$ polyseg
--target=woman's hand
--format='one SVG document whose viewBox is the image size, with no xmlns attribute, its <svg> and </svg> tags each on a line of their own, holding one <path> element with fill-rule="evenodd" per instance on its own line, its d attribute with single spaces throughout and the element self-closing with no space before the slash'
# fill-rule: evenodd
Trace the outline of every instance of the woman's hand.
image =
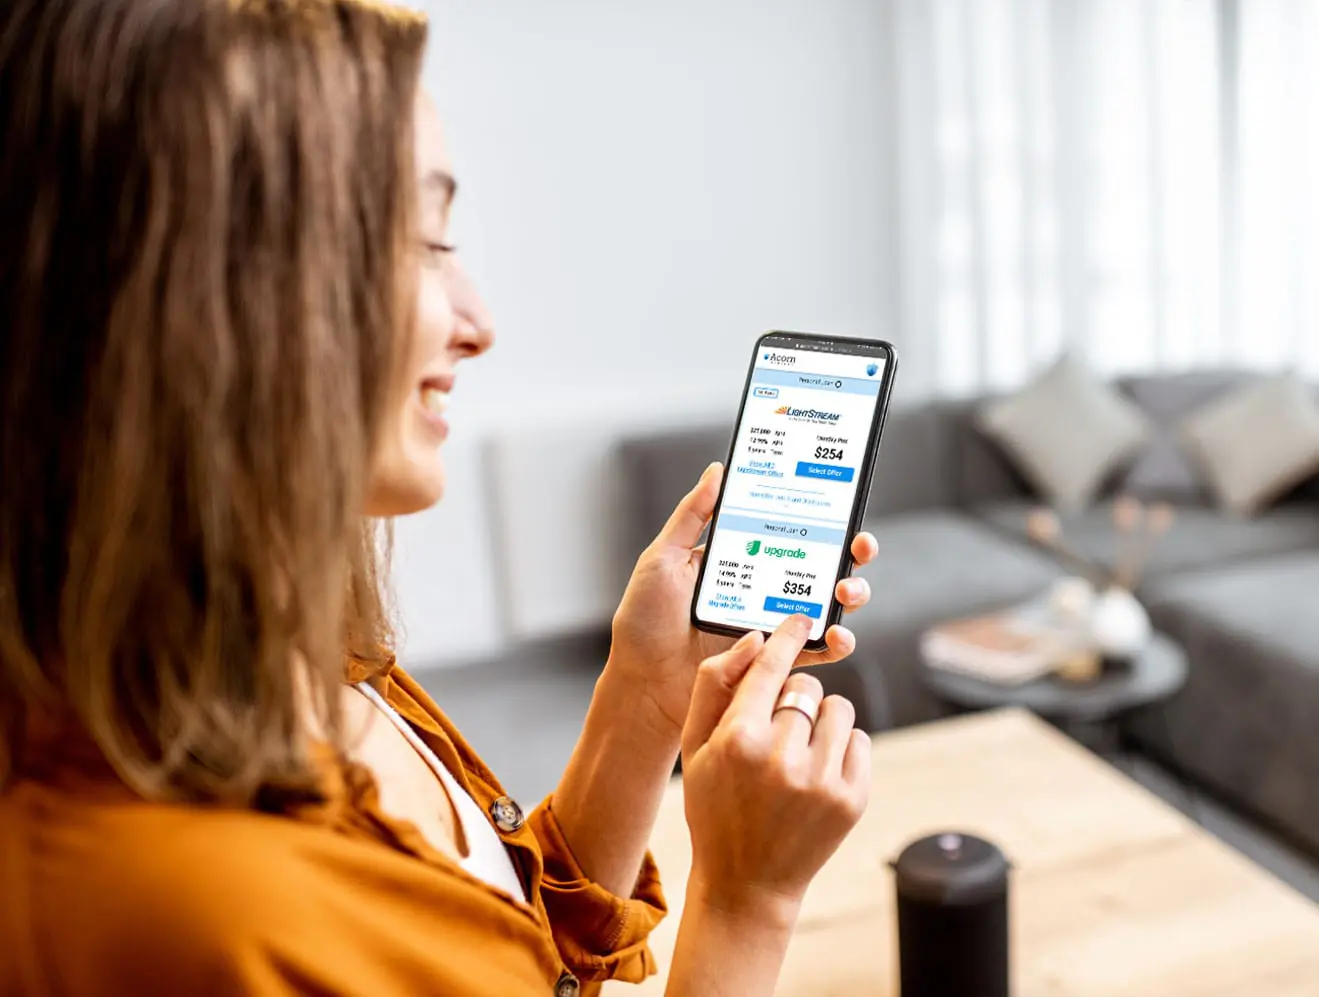
<svg viewBox="0 0 1319 997">
<path fill-rule="evenodd" d="M 793 918 L 810 881 L 861 817 L 868 801 L 870 782 L 870 745 L 864 732 L 853 729 L 855 714 L 850 702 L 836 695 L 823 700 L 819 682 L 807 673 L 789 674 L 811 628 L 807 617 L 790 617 L 766 642 L 759 633 L 749 634 L 731 648 L 701 664 L 682 740 L 685 806 L 694 848 L 689 895 L 732 917 Z M 806 695 L 820 704 L 815 723 L 797 709 L 775 709 L 784 690 Z"/>
<path fill-rule="evenodd" d="M 784 689 L 815 698 L 820 684 L 807 673 L 789 674 L 811 628 L 805 617 L 791 617 L 766 641 L 756 632 L 701 665 L 682 740 L 685 806 L 693 847 L 693 864 L 666 994 L 671 997 L 766 997 L 773 993 L 807 886 L 858 820 L 868 801 L 870 760 L 869 740 L 852 726 L 854 714 L 846 700 L 832 696 L 821 703 L 815 724 L 795 709 L 775 709 Z"/>
<path fill-rule="evenodd" d="M 725 650 L 733 643 L 732 639 L 697 631 L 690 624 L 690 608 L 704 550 L 698 542 L 712 515 L 719 490 L 723 467 L 717 463 L 709 466 L 694 489 L 680 503 L 657 538 L 640 557 L 613 622 L 612 646 L 607 670 L 624 677 L 637 690 L 661 730 L 675 738 L 682 729 L 700 661 Z M 825 633 L 826 651 L 798 653 L 795 664 L 803 666 L 824 664 L 847 657 L 855 648 L 855 636 L 844 626 L 833 626 Z M 848 578 L 838 582 L 836 597 L 848 613 L 869 602 L 871 588 L 863 578 Z M 852 559 L 859 567 L 872 561 L 879 549 L 873 534 L 859 532 L 851 546 Z"/>
<path fill-rule="evenodd" d="M 807 673 L 789 674 L 810 630 L 810 619 L 793 615 L 767 640 L 752 632 L 723 653 L 702 662 L 682 738 L 683 789 L 692 846 L 691 889 L 724 912 L 796 910 L 812 879 L 864 813 L 871 787 L 871 743 L 865 733 L 852 728 L 857 714 L 841 695 L 822 699 L 819 680 Z M 809 696 L 821 705 L 814 726 L 799 710 L 775 710 L 784 690 Z"/>
</svg>

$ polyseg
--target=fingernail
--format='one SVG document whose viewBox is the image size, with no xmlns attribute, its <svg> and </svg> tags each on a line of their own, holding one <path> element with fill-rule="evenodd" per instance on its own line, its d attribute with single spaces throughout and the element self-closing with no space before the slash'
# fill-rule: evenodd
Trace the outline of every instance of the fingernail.
<svg viewBox="0 0 1319 997">
<path fill-rule="evenodd" d="M 716 461 L 709 464 L 701 476 L 701 481 L 704 482 L 721 467 L 721 462 Z"/>
</svg>

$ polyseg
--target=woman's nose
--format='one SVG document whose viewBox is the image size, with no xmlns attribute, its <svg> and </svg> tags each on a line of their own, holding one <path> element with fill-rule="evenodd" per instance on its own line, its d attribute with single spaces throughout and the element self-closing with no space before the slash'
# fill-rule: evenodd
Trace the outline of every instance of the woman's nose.
<svg viewBox="0 0 1319 997">
<path fill-rule="evenodd" d="M 455 320 L 451 346 L 466 356 L 477 356 L 490 348 L 494 341 L 493 318 L 471 279 L 457 258 L 451 258 L 446 269 L 447 292 L 453 309 Z"/>
</svg>

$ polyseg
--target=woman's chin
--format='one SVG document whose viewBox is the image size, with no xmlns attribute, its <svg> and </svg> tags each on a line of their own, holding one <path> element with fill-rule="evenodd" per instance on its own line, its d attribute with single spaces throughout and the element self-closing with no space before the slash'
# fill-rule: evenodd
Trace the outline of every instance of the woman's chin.
<svg viewBox="0 0 1319 997">
<path fill-rule="evenodd" d="M 392 518 L 419 513 L 436 505 L 443 497 L 446 483 L 443 465 L 436 459 L 427 466 L 419 465 L 408 468 L 407 472 L 380 476 L 371 489 L 366 506 L 366 515 L 379 518 Z"/>
</svg>

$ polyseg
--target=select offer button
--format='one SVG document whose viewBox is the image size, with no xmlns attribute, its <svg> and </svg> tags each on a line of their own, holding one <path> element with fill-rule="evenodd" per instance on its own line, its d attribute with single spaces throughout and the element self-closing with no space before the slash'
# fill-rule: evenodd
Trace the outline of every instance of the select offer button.
<svg viewBox="0 0 1319 997">
<path fill-rule="evenodd" d="M 828 464 L 799 461 L 796 467 L 796 476 L 801 477 L 842 482 L 850 482 L 854 479 L 855 469 L 851 467 L 846 467 Z"/>
<path fill-rule="evenodd" d="M 780 613 L 785 615 L 802 614 L 814 619 L 821 617 L 823 610 L 823 605 L 818 603 L 787 599 L 775 596 L 768 596 L 764 604 L 764 611 L 772 613 Z"/>
</svg>

